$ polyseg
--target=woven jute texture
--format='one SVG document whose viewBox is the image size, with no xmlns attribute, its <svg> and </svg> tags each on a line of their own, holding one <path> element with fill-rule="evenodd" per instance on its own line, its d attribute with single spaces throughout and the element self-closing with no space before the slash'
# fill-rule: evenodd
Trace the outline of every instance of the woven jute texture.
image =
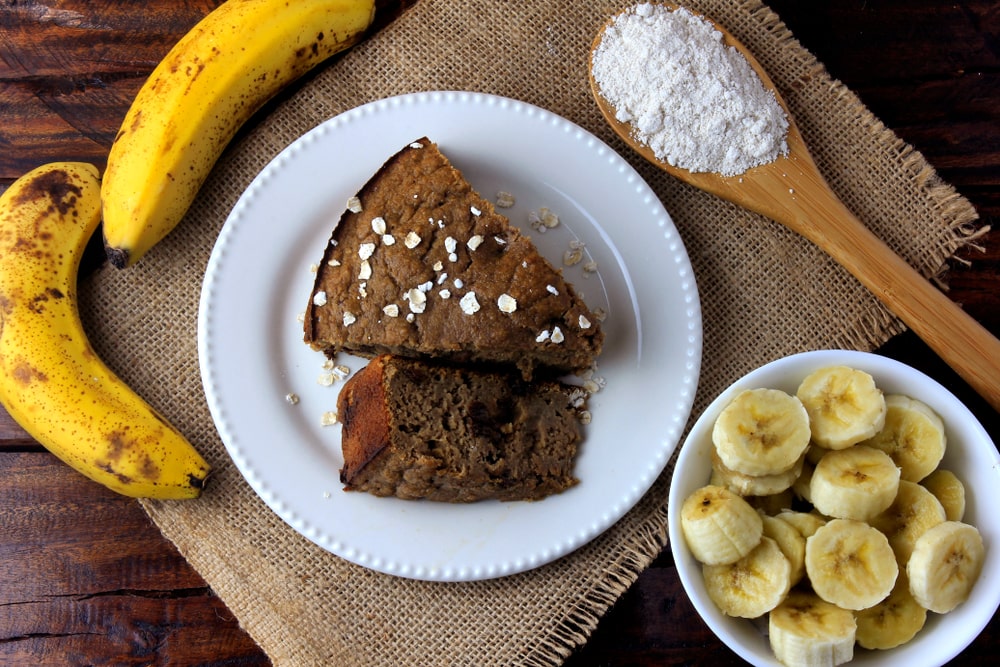
<svg viewBox="0 0 1000 667">
<path fill-rule="evenodd" d="M 803 350 L 836 347 L 872 350 L 903 327 L 850 276 L 808 243 L 778 225 L 680 183 L 650 167 L 616 139 L 604 123 L 588 91 L 586 69 L 589 47 L 601 23 L 626 3 L 573 0 L 498 2 L 491 0 L 421 0 L 385 30 L 306 80 L 231 144 L 183 223 L 132 270 L 101 269 L 82 288 L 84 320 L 99 350 L 114 368 L 188 435 L 216 468 L 212 483 L 201 500 L 181 503 L 143 502 L 152 519 L 211 586 L 278 665 L 557 665 L 588 637 L 602 615 L 665 547 L 669 468 L 636 507 L 606 533 L 578 551 L 536 571 L 484 582 L 437 583 L 395 578 L 358 567 L 320 549 L 288 527 L 259 500 L 234 467 L 216 433 L 201 386 L 197 352 L 197 313 L 202 279 L 215 238 L 242 191 L 277 152 L 315 125 L 357 105 L 396 94 L 432 90 L 469 90 L 503 95 L 544 107 L 575 122 L 604 139 L 635 166 L 664 202 L 681 234 L 695 270 L 703 308 L 704 354 L 695 413 L 737 376 L 773 358 Z M 850 208 L 899 253 L 928 277 L 939 278 L 947 260 L 978 233 L 973 207 L 938 177 L 922 156 L 888 130 L 794 38 L 771 10 L 755 0 L 691 1 L 688 6 L 723 23 L 758 56 L 784 95 L 825 177 Z M 274 234 L 291 233 L 276 222 Z"/>
</svg>

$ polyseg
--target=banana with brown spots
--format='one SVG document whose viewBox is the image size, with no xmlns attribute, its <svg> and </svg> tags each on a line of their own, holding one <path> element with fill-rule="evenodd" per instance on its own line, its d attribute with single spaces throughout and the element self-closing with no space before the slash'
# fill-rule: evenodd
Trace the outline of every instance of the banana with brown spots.
<svg viewBox="0 0 1000 667">
<path fill-rule="evenodd" d="M 81 163 L 53 163 L 39 167 L 20 178 L 0 196 L 0 401 L 14 419 L 47 449 L 81 473 L 115 491 L 129 496 L 170 499 L 199 497 L 211 468 L 193 446 L 169 423 L 107 367 L 94 351 L 83 329 L 77 306 L 77 279 L 81 257 L 100 220 L 100 184 L 96 167 Z"/>
<path fill-rule="evenodd" d="M 165 56 L 136 95 L 112 147 L 102 185 L 105 248 L 111 263 L 121 269 L 134 263 L 179 224 L 226 145 L 245 122 L 276 93 L 326 59 L 358 42 L 374 19 L 375 0 L 228 0 L 197 23 Z"/>
</svg>

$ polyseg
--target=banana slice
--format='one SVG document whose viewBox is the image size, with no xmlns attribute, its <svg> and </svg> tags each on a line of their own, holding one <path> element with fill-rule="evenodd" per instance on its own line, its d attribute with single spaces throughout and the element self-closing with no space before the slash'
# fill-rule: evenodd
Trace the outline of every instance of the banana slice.
<svg viewBox="0 0 1000 667">
<path fill-rule="evenodd" d="M 759 512 L 765 515 L 774 516 L 783 511 L 791 509 L 795 501 L 794 495 L 790 489 L 779 493 L 763 496 L 749 496 L 745 498 L 750 505 Z"/>
<path fill-rule="evenodd" d="M 805 567 L 804 563 L 806 539 L 793 525 L 774 516 L 763 516 L 763 536 L 774 540 L 790 564 L 790 585 L 794 586 L 805 576 Z"/>
<path fill-rule="evenodd" d="M 763 530 L 761 517 L 744 499 L 724 487 L 709 485 L 697 490 L 687 497 L 682 505 L 680 515 L 682 532 L 689 549 L 700 563 L 716 565 L 733 563 L 747 555 L 759 544 Z"/>
<path fill-rule="evenodd" d="M 887 509 L 892 503 L 896 496 L 900 479 L 900 471 L 889 455 L 880 450 L 860 445 L 845 449 L 832 451 L 823 457 L 813 470 L 809 487 L 809 497 L 816 510 L 829 517 L 866 521 Z"/>
<path fill-rule="evenodd" d="M 945 521 L 946 516 L 942 505 L 932 493 L 917 483 L 901 480 L 895 500 L 885 511 L 870 520 L 870 524 L 886 535 L 900 565 L 905 566 L 909 559 L 918 538 L 927 530 Z"/>
<path fill-rule="evenodd" d="M 964 516 L 966 502 L 964 485 L 961 481 L 952 471 L 944 469 L 937 469 L 922 480 L 920 484 L 929 490 L 941 502 L 947 521 L 961 521 Z"/>
<path fill-rule="evenodd" d="M 717 451 L 713 450 L 712 455 L 713 483 L 724 486 L 741 496 L 766 496 L 776 494 L 789 489 L 801 473 L 804 460 L 804 455 L 787 471 L 769 475 L 748 475 L 728 468 L 722 460 Z"/>
<path fill-rule="evenodd" d="M 870 608 L 858 611 L 855 615 L 857 626 L 856 641 L 862 648 L 883 650 L 897 647 L 910 641 L 924 626 L 927 616 L 927 610 L 917 603 L 909 589 L 909 580 L 902 570 L 893 589 L 886 599 Z"/>
<path fill-rule="evenodd" d="M 803 380 L 796 393 L 808 412 L 814 443 L 828 449 L 844 449 L 873 436 L 881 430 L 886 416 L 886 407 L 883 393 L 876 385 L 872 376 L 866 372 L 844 366 L 832 366 L 816 370 Z"/>
<path fill-rule="evenodd" d="M 951 611 L 967 599 L 982 570 L 985 559 L 985 547 L 979 531 L 973 526 L 961 522 L 947 521 L 930 528 L 917 540 L 906 568 L 910 584 L 910 591 L 921 606 L 936 613 L 945 613 Z"/>
<path fill-rule="evenodd" d="M 742 392 L 724 409 L 715 422 L 712 437 L 720 458 L 727 468 L 749 475 L 771 475 L 787 471 L 796 464 L 808 446 L 810 435 L 808 414 L 798 399 L 779 390 L 769 389 L 753 389 Z"/>
<path fill-rule="evenodd" d="M 826 523 L 826 519 L 819 515 L 813 512 L 804 512 L 792 510 L 788 510 L 777 513 L 777 518 L 787 522 L 797 529 L 805 538 L 811 537 L 814 533 Z"/>
<path fill-rule="evenodd" d="M 791 489 L 795 496 L 806 502 L 811 504 L 811 490 L 810 492 L 811 480 L 815 469 L 815 465 L 809 462 L 807 457 L 804 463 L 802 471 L 798 478 L 793 483 Z"/>
<path fill-rule="evenodd" d="M 713 449 L 712 456 L 713 463 L 708 484 L 712 486 L 717 486 L 726 488 L 725 480 L 720 472 L 714 464 L 715 459 L 716 457 Z M 733 490 L 734 493 L 740 494 Z"/>
<path fill-rule="evenodd" d="M 824 601 L 812 593 L 804 591 L 793 591 L 769 615 L 769 638 L 771 647 L 778 660 L 788 667 L 815 667 L 839 665 L 852 660 L 857 628 L 854 616 L 851 612 Z"/>
<path fill-rule="evenodd" d="M 763 537 L 757 547 L 744 557 L 734 563 L 725 565 L 703 565 L 703 577 L 708 595 L 723 613 L 729 616 L 744 618 L 758 618 L 769 612 L 783 600 L 790 588 L 791 565 L 774 539 Z"/>
<path fill-rule="evenodd" d="M 884 428 L 863 444 L 883 450 L 892 458 L 901 469 L 901 478 L 908 481 L 919 482 L 939 466 L 946 449 L 946 436 L 942 420 L 930 407 L 920 401 L 903 395 L 895 394 L 886 396 L 885 400 L 887 409 Z"/>
<path fill-rule="evenodd" d="M 827 453 L 832 450 L 822 447 L 813 442 L 808 448 L 806 454 L 806 461 L 814 466 L 818 463 L 821 458 Z"/>
<path fill-rule="evenodd" d="M 898 573 L 898 566 L 892 549 L 886 537 L 876 529 L 863 522 L 843 519 L 833 519 L 806 540 L 805 568 L 813 589 L 820 598 L 845 609 L 858 610 L 873 606 L 887 597 L 894 586 Z"/>
</svg>

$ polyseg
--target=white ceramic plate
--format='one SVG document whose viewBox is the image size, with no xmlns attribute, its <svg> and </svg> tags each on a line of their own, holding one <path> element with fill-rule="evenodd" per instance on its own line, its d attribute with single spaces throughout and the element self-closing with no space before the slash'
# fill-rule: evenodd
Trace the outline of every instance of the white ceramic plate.
<svg viewBox="0 0 1000 667">
<path fill-rule="evenodd" d="M 427 580 L 474 580 L 502 576 L 534 568 L 575 550 L 611 526 L 638 501 L 660 474 L 679 441 L 693 402 L 701 363 L 701 312 L 694 276 L 682 242 L 667 212 L 642 178 L 608 146 L 573 123 L 537 107 L 509 99 L 473 93 L 430 92 L 372 102 L 331 119 L 295 141 L 261 172 L 238 202 L 224 226 L 207 267 L 199 313 L 199 355 L 204 388 L 218 431 L 238 469 L 267 505 L 303 536 L 345 559 L 385 573 Z M 531 233 L 542 253 L 558 267 L 571 239 L 581 239 L 599 271 L 588 276 L 579 264 L 564 270 L 592 308 L 606 309 L 606 344 L 597 369 L 607 386 L 589 400 L 594 421 L 587 427 L 576 470 L 580 485 L 539 502 L 489 502 L 461 505 L 406 501 L 343 491 L 340 482 L 340 426 L 320 426 L 321 413 L 334 409 L 340 385 L 319 386 L 323 356 L 304 345 L 300 320 L 315 278 L 308 268 L 321 259 L 323 248 L 347 201 L 392 154 L 424 134 L 434 141 L 479 191 L 491 199 L 500 189 L 515 194 L 517 205 L 505 211 L 516 225 L 526 229 L 529 212 L 546 207 L 558 214 L 562 224 L 544 234 Z M 365 361 L 344 355 L 342 360 L 356 371 Z M 297 405 L 285 401 L 290 392 L 301 397 Z"/>
</svg>

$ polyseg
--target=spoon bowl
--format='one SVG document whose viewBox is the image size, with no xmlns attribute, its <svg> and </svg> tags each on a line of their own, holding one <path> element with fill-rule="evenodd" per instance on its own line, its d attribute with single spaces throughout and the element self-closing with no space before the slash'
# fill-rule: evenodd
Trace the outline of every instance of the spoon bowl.
<svg viewBox="0 0 1000 667">
<path fill-rule="evenodd" d="M 670 164 L 658 158 L 649 146 L 637 140 L 631 125 L 618 119 L 615 108 L 604 96 L 593 72 L 593 54 L 601 43 L 607 29 L 617 17 L 612 17 L 599 31 L 593 43 L 589 65 L 589 78 L 592 94 L 603 116 L 621 139 L 648 161 L 684 182 L 774 220 L 810 240 L 852 274 L 913 331 L 995 409 L 1000 410 L 1000 341 L 899 256 L 861 222 L 834 193 L 817 167 L 785 102 L 762 66 L 748 49 L 723 27 L 701 15 L 722 34 L 724 44 L 737 50 L 759 77 L 765 88 L 773 92 L 787 119 L 787 153 L 770 162 L 729 177 L 715 172 L 693 171 Z M 670 10 L 679 9 L 675 4 L 661 3 Z"/>
</svg>

